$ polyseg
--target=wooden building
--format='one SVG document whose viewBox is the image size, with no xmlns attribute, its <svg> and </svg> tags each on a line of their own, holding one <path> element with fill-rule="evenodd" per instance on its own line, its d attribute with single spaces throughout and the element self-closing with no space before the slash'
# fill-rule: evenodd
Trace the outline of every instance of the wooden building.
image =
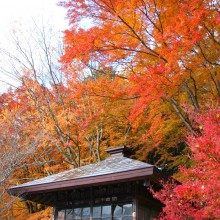
<svg viewBox="0 0 220 220">
<path fill-rule="evenodd" d="M 162 208 L 162 204 L 158 200 L 154 199 L 149 191 L 149 186 L 156 188 L 160 187 L 159 181 L 162 177 L 162 173 L 155 167 L 147 163 L 142 162 L 129 158 L 129 149 L 123 146 L 106 150 L 111 155 L 107 159 L 98 163 L 84 166 L 33 181 L 9 188 L 8 192 L 23 199 L 33 201 L 54 207 L 53 220 L 77 220 L 75 219 L 89 220 L 149 220 L 158 215 Z"/>
</svg>

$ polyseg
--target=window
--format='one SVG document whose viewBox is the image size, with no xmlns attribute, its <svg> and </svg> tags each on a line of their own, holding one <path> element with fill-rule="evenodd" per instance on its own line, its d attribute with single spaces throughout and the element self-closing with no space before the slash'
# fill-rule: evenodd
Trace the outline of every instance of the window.
<svg viewBox="0 0 220 220">
<path fill-rule="evenodd" d="M 132 204 L 128 204 L 108 205 L 104 205 L 91 207 L 87 207 L 68 209 L 61 209 L 57 210 L 57 213 L 55 217 L 55 220 L 90 220 L 90 215 L 92 220 L 132 220 L 132 213 L 133 211 Z"/>
<path fill-rule="evenodd" d="M 59 220 L 64 220 L 65 218 L 65 211 L 63 208 L 62 210 L 58 210 L 57 217 L 56 219 Z"/>
<path fill-rule="evenodd" d="M 73 213 L 74 210 L 73 209 L 66 209 L 66 215 L 65 219 L 68 220 L 72 220 L 73 218 L 74 213 L 73 215 L 74 211 Z"/>
<path fill-rule="evenodd" d="M 102 218 L 100 219 L 107 220 L 111 220 L 111 205 L 107 205 L 109 206 L 102 206 Z"/>
<path fill-rule="evenodd" d="M 132 212 L 133 212 L 132 208 L 132 204 L 125 204 L 123 205 L 117 205 L 113 206 L 113 220 L 132 220 Z"/>
<path fill-rule="evenodd" d="M 87 208 L 83 208 L 82 211 L 82 219 L 85 220 L 89 220 L 90 218 L 90 207 L 85 207 Z"/>
<path fill-rule="evenodd" d="M 74 208 L 73 215 L 73 219 L 76 220 L 81 219 L 81 208 L 76 208 L 75 210 Z"/>
<path fill-rule="evenodd" d="M 103 206 L 99 206 L 93 207 L 93 210 L 92 219 L 97 220 L 112 220 L 112 206 L 110 205 L 105 205 Z"/>
<path fill-rule="evenodd" d="M 93 219 L 100 219 L 101 217 L 101 206 L 97 206 L 99 207 L 93 207 L 92 218 Z"/>
</svg>

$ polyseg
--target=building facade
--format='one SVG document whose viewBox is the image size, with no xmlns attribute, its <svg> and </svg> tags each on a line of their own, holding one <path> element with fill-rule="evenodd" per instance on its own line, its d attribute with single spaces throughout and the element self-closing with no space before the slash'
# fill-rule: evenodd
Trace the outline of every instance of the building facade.
<svg viewBox="0 0 220 220">
<path fill-rule="evenodd" d="M 16 186 L 9 188 L 8 191 L 12 195 L 20 197 L 25 200 L 29 200 L 54 207 L 53 219 L 56 220 L 129 220 L 149 220 L 158 216 L 163 206 L 158 200 L 154 199 L 149 190 L 149 186 L 156 190 L 160 188 L 160 180 L 164 178 L 162 173 L 155 167 L 147 163 L 129 158 L 129 149 L 123 146 L 106 150 L 111 155 L 107 159 L 95 164 L 88 165 L 77 168 Z"/>
</svg>

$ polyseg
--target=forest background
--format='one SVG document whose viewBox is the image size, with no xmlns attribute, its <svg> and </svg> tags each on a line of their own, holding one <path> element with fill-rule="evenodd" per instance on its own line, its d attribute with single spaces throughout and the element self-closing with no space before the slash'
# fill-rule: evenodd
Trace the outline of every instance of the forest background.
<svg viewBox="0 0 220 220">
<path fill-rule="evenodd" d="M 52 211 L 41 205 L 26 201 L 22 202 L 9 196 L 5 191 L 7 187 L 73 168 L 100 161 L 106 157 L 105 149 L 112 146 L 126 145 L 134 151 L 134 158 L 153 164 L 182 182 L 181 186 L 167 184 L 162 192 L 154 194 L 166 204 L 160 219 L 197 219 L 218 218 L 220 214 L 220 192 L 218 188 L 220 181 L 220 155 L 219 151 L 220 123 L 219 99 L 220 95 L 220 20 L 219 1 L 203 0 L 132 0 L 128 1 L 112 0 L 71 0 L 59 3 L 66 9 L 70 25 L 61 38 L 47 26 L 40 27 L 35 23 L 30 36 L 26 39 L 20 29 L 15 29 L 12 33 L 12 40 L 16 53 L 11 53 L 6 50 L 1 50 L 1 55 L 7 62 L 7 68 L 1 66 L 1 71 L 18 81 L 18 86 L 9 89 L 0 95 L 0 188 L 0 213 L 3 219 L 49 219 Z M 86 27 L 81 26 L 86 22 Z"/>
</svg>

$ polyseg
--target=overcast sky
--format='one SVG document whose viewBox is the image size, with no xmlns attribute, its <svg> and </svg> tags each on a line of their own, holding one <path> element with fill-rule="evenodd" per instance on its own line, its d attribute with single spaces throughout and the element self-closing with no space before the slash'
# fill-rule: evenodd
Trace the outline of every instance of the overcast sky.
<svg viewBox="0 0 220 220">
<path fill-rule="evenodd" d="M 6 32 L 9 31 L 12 26 L 17 22 L 26 25 L 33 19 L 35 20 L 39 19 L 43 19 L 45 20 L 49 19 L 57 28 L 62 29 L 66 24 L 67 26 L 67 21 L 64 19 L 65 15 L 65 9 L 61 7 L 57 6 L 58 0 L 0 0 L 0 30 L 1 34 Z"/>
<path fill-rule="evenodd" d="M 43 24 L 50 24 L 55 31 L 62 31 L 68 28 L 68 21 L 69 20 L 65 19 L 66 13 L 66 9 L 62 8 L 56 4 L 60 1 L 58 0 L 0 0 L 0 48 L 7 48 L 7 50 L 10 50 L 10 43 L 8 40 L 10 35 L 10 31 L 17 27 L 18 28 L 27 28 L 33 24 L 33 19 L 40 26 Z M 0 73 L 0 94 L 2 89 L 5 90 L 3 85 L 1 81 L 2 78 L 8 80 L 4 75 Z M 0 61 L 2 61 L 1 56 Z"/>
</svg>

